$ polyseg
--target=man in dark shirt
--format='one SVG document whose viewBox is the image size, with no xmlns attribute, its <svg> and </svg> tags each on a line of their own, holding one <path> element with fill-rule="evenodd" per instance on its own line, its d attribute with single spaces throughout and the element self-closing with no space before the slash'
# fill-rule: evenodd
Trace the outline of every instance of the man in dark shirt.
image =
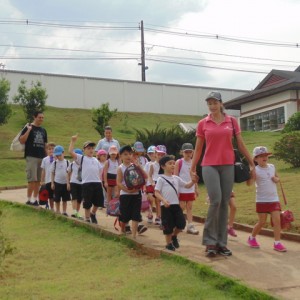
<svg viewBox="0 0 300 300">
<path fill-rule="evenodd" d="M 46 155 L 45 147 L 47 142 L 47 133 L 45 129 L 41 127 L 44 119 L 44 115 L 42 111 L 38 111 L 33 114 L 34 119 L 32 123 L 27 125 L 23 130 L 19 139 L 22 144 L 26 144 L 25 145 L 26 171 L 28 184 L 27 191 L 27 200 L 26 204 L 34 205 L 38 206 L 38 194 L 40 185 L 41 175 L 41 164 L 42 160 Z M 31 201 L 33 197 L 33 202 Z"/>
</svg>

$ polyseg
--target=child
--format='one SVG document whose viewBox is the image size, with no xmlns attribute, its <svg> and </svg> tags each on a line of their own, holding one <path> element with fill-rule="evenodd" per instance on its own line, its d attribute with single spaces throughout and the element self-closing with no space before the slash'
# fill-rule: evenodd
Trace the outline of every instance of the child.
<svg viewBox="0 0 300 300">
<path fill-rule="evenodd" d="M 232 191 L 229 202 L 229 209 L 230 207 L 228 222 L 228 235 L 232 236 L 233 237 L 237 237 L 237 235 L 233 227 L 233 225 L 235 217 L 236 212 L 235 195 L 233 191 Z"/>
<path fill-rule="evenodd" d="M 51 210 L 54 211 L 54 196 L 53 191 L 51 187 L 51 166 L 54 160 L 53 152 L 54 150 L 55 144 L 51 142 L 49 143 L 48 143 L 46 147 L 47 155 L 42 161 L 41 166 L 42 170 L 41 177 L 41 185 L 45 185 L 47 191 L 49 196 L 48 196 L 50 207 Z"/>
<path fill-rule="evenodd" d="M 158 145 L 157 147 L 156 145 L 155 156 L 155 162 L 150 165 L 149 174 L 149 181 L 153 187 L 154 188 L 157 181 L 160 175 L 160 168 L 159 161 L 162 157 L 166 155 L 167 151 L 165 146 L 163 145 Z M 155 225 L 161 225 L 161 210 L 160 201 L 156 199 L 155 198 L 156 212 Z"/>
<path fill-rule="evenodd" d="M 152 145 L 153 146 L 149 146 L 147 150 L 147 156 L 149 157 L 150 161 L 148 161 L 144 167 L 145 172 L 148 174 L 148 179 L 146 183 L 146 188 L 145 188 L 147 196 L 148 201 L 150 202 L 150 206 L 147 218 L 147 221 L 150 225 L 153 221 L 153 217 L 152 208 L 155 202 L 154 190 L 154 186 L 150 183 L 149 179 L 149 175 L 150 165 L 155 162 L 155 155 L 156 147 Z"/>
<path fill-rule="evenodd" d="M 80 207 L 82 200 L 82 182 L 78 180 L 78 172 L 79 166 L 74 160 L 69 166 L 67 172 L 68 170 L 68 173 L 70 185 L 71 192 L 72 204 L 73 214 L 72 212 L 71 217 L 81 219 L 83 219 L 79 213 Z M 77 154 L 83 155 L 83 153 L 81 149 L 76 149 L 73 151 Z"/>
<path fill-rule="evenodd" d="M 268 152 L 266 147 L 260 146 L 254 148 L 253 153 L 254 161 L 256 165 L 254 173 L 253 171 L 252 178 L 246 184 L 251 185 L 255 180 L 256 190 L 256 211 L 258 214 L 258 222 L 254 227 L 251 235 L 248 239 L 248 245 L 252 248 L 259 248 L 260 246 L 256 240 L 256 236 L 265 224 L 268 214 L 270 214 L 274 225 L 273 226 L 274 236 L 275 240 L 273 248 L 275 251 L 286 252 L 287 250 L 280 241 L 281 226 L 280 223 L 280 213 L 281 209 L 276 184 L 280 180 L 276 172 L 274 164 L 268 164 L 268 156 L 272 154 Z"/>
<path fill-rule="evenodd" d="M 54 155 L 56 159 L 51 166 L 51 187 L 54 191 L 54 195 L 55 209 L 56 213 L 60 213 L 60 202 L 62 199 L 62 207 L 63 211 L 62 214 L 68 217 L 67 210 L 67 201 L 70 201 L 70 186 L 69 179 L 67 175 L 67 170 L 69 163 L 64 157 L 64 148 L 59 145 L 54 148 Z"/>
<path fill-rule="evenodd" d="M 187 228 L 187 234 L 199 235 L 199 231 L 195 227 L 192 221 L 193 221 L 192 207 L 193 203 L 198 195 L 198 184 L 196 184 L 190 188 L 180 187 L 179 190 L 179 196 L 180 206 L 182 210 L 186 209 L 186 214 L 188 223 Z M 176 161 L 175 166 L 174 174 L 180 177 L 184 181 L 188 182 L 191 180 L 190 171 L 191 163 L 194 149 L 192 144 L 188 143 L 185 143 L 182 145 L 181 152 L 184 157 Z"/>
<path fill-rule="evenodd" d="M 97 159 L 99 162 L 102 168 L 104 168 L 105 163 L 107 159 L 107 151 L 103 149 L 100 149 L 97 153 L 96 155 Z M 104 187 L 103 192 L 104 202 L 104 206 L 106 209 L 107 205 L 107 199 L 105 187 Z M 102 182 L 104 182 L 103 173 L 103 171 L 101 177 Z"/>
<path fill-rule="evenodd" d="M 133 151 L 130 145 L 121 147 L 120 152 L 119 151 L 122 163 L 118 168 L 117 173 L 117 184 L 120 191 L 120 214 L 119 221 L 120 219 L 121 229 L 122 233 L 126 233 L 125 225 L 132 219 L 132 235 L 135 240 L 138 228 L 138 222 L 140 221 L 141 201 L 141 189 L 128 189 L 125 182 L 124 177 L 124 173 L 127 167 L 131 165 L 132 161 Z M 147 175 L 143 169 L 141 168 L 145 178 L 147 178 Z"/>
<path fill-rule="evenodd" d="M 160 159 L 159 163 L 165 173 L 160 177 L 159 177 L 155 187 L 155 196 L 161 203 L 162 222 L 163 230 L 166 240 L 166 249 L 169 250 L 175 251 L 176 248 L 179 248 L 179 244 L 177 236 L 185 227 L 186 223 L 182 210 L 179 204 L 178 191 L 180 187 L 191 188 L 198 180 L 197 176 L 193 175 L 193 180 L 187 183 L 177 176 L 173 175 L 175 167 L 175 157 L 171 155 L 167 155 Z"/>
<path fill-rule="evenodd" d="M 76 135 L 71 137 L 71 140 L 69 148 L 69 152 L 75 161 L 80 167 L 81 171 L 82 187 L 83 207 L 85 210 L 85 221 L 89 223 L 91 222 L 98 225 L 96 214 L 98 207 L 103 207 L 103 191 L 102 184 L 101 180 L 102 168 L 98 160 L 94 156 L 93 158 L 94 153 L 95 143 L 88 141 L 83 144 L 83 149 L 84 155 L 81 155 L 74 152 L 74 145 L 78 139 L 78 135 Z"/>
<path fill-rule="evenodd" d="M 109 149 L 108 154 L 108 158 L 106 162 L 104 164 L 103 174 L 104 186 L 106 190 L 107 194 L 107 202 L 111 201 L 112 197 L 118 198 L 119 196 L 119 192 L 117 186 L 116 180 L 117 174 L 117 169 L 119 165 L 118 156 L 118 148 L 115 146 L 111 146 Z"/>
<path fill-rule="evenodd" d="M 142 142 L 136 141 L 133 146 L 134 153 L 136 156 L 136 160 L 137 158 L 139 164 L 143 169 L 148 161 L 146 157 L 144 156 L 145 152 L 145 150 Z"/>
</svg>

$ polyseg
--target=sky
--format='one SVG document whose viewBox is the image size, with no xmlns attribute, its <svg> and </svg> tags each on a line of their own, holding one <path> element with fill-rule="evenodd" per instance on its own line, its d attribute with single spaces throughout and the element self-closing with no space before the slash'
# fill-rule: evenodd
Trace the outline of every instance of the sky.
<svg viewBox="0 0 300 300">
<path fill-rule="evenodd" d="M 0 19 L 0 70 L 15 70 L 96 77 L 126 80 L 141 81 L 141 20 L 144 26 L 146 81 L 153 82 L 193 85 L 221 88 L 249 90 L 254 89 L 272 69 L 294 71 L 300 64 L 300 30 L 299 21 L 300 1 L 294 0 L 139 0 L 42 0 L 1 0 Z"/>
</svg>

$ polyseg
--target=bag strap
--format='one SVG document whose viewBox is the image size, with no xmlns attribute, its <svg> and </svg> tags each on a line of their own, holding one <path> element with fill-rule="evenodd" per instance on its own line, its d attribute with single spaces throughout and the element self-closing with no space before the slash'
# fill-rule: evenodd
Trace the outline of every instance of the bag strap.
<svg viewBox="0 0 300 300">
<path fill-rule="evenodd" d="M 286 204 L 287 206 L 287 201 L 283 188 L 281 181 L 279 181 L 280 186 L 283 198 L 285 206 Z"/>
<path fill-rule="evenodd" d="M 172 187 L 176 193 L 176 194 L 178 197 L 178 193 L 176 189 L 172 183 L 167 179 L 165 178 L 166 177 L 160 176 L 167 181 Z"/>
</svg>

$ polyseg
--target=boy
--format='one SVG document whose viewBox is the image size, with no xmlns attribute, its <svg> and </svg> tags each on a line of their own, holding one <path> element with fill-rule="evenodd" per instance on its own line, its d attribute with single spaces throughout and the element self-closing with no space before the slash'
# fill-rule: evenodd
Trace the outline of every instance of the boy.
<svg viewBox="0 0 300 300">
<path fill-rule="evenodd" d="M 126 234 L 125 228 L 126 224 L 132 219 L 132 234 L 134 239 L 136 238 L 136 234 L 138 229 L 138 223 L 141 217 L 140 215 L 141 207 L 141 189 L 128 189 L 125 182 L 124 175 L 126 168 L 130 166 L 132 161 L 133 151 L 131 146 L 127 145 L 122 147 L 119 152 L 122 162 L 122 164 L 118 167 L 117 174 L 117 184 L 120 191 L 120 216 L 119 218 L 121 226 L 121 231 Z M 147 177 L 146 172 L 140 167 L 141 171 L 146 179 Z"/>
<path fill-rule="evenodd" d="M 104 205 L 103 191 L 101 178 L 102 176 L 102 167 L 97 159 L 93 157 L 95 145 L 95 143 L 88 141 L 83 144 L 83 149 L 84 155 L 78 154 L 74 152 L 74 145 L 77 140 L 78 135 L 72 136 L 69 148 L 69 152 L 75 161 L 81 168 L 82 186 L 83 207 L 85 210 L 85 221 L 89 223 L 91 222 L 98 225 L 96 214 L 98 207 L 103 207 Z"/>
<path fill-rule="evenodd" d="M 64 157 L 64 148 L 59 145 L 54 148 L 54 155 L 56 159 L 51 166 L 51 187 L 54 191 L 54 195 L 55 209 L 56 213 L 60 213 L 60 201 L 62 200 L 63 215 L 68 216 L 67 211 L 66 213 L 67 207 L 67 201 L 70 201 L 70 185 L 67 174 L 67 170 L 69 163 Z"/>
<path fill-rule="evenodd" d="M 173 175 L 175 167 L 175 157 L 171 155 L 167 155 L 160 159 L 159 163 L 164 172 L 165 173 L 158 178 L 155 188 L 155 195 L 157 199 L 161 202 L 161 208 L 162 220 L 163 232 L 165 236 L 166 240 L 166 249 L 173 251 L 180 246 L 178 240 L 177 236 L 185 227 L 186 221 L 181 208 L 179 204 L 178 193 L 179 188 L 182 187 L 189 188 L 193 186 L 199 180 L 195 174 L 192 178 L 192 181 L 188 182 L 183 181 L 180 177 Z"/>
<path fill-rule="evenodd" d="M 51 142 L 49 143 L 48 143 L 46 147 L 47 155 L 42 161 L 41 166 L 42 170 L 41 177 L 41 185 L 45 185 L 45 187 L 48 193 L 48 197 L 51 211 L 54 211 L 54 195 L 53 191 L 51 187 L 51 167 L 53 163 L 54 159 L 53 155 L 55 144 Z"/>
</svg>

